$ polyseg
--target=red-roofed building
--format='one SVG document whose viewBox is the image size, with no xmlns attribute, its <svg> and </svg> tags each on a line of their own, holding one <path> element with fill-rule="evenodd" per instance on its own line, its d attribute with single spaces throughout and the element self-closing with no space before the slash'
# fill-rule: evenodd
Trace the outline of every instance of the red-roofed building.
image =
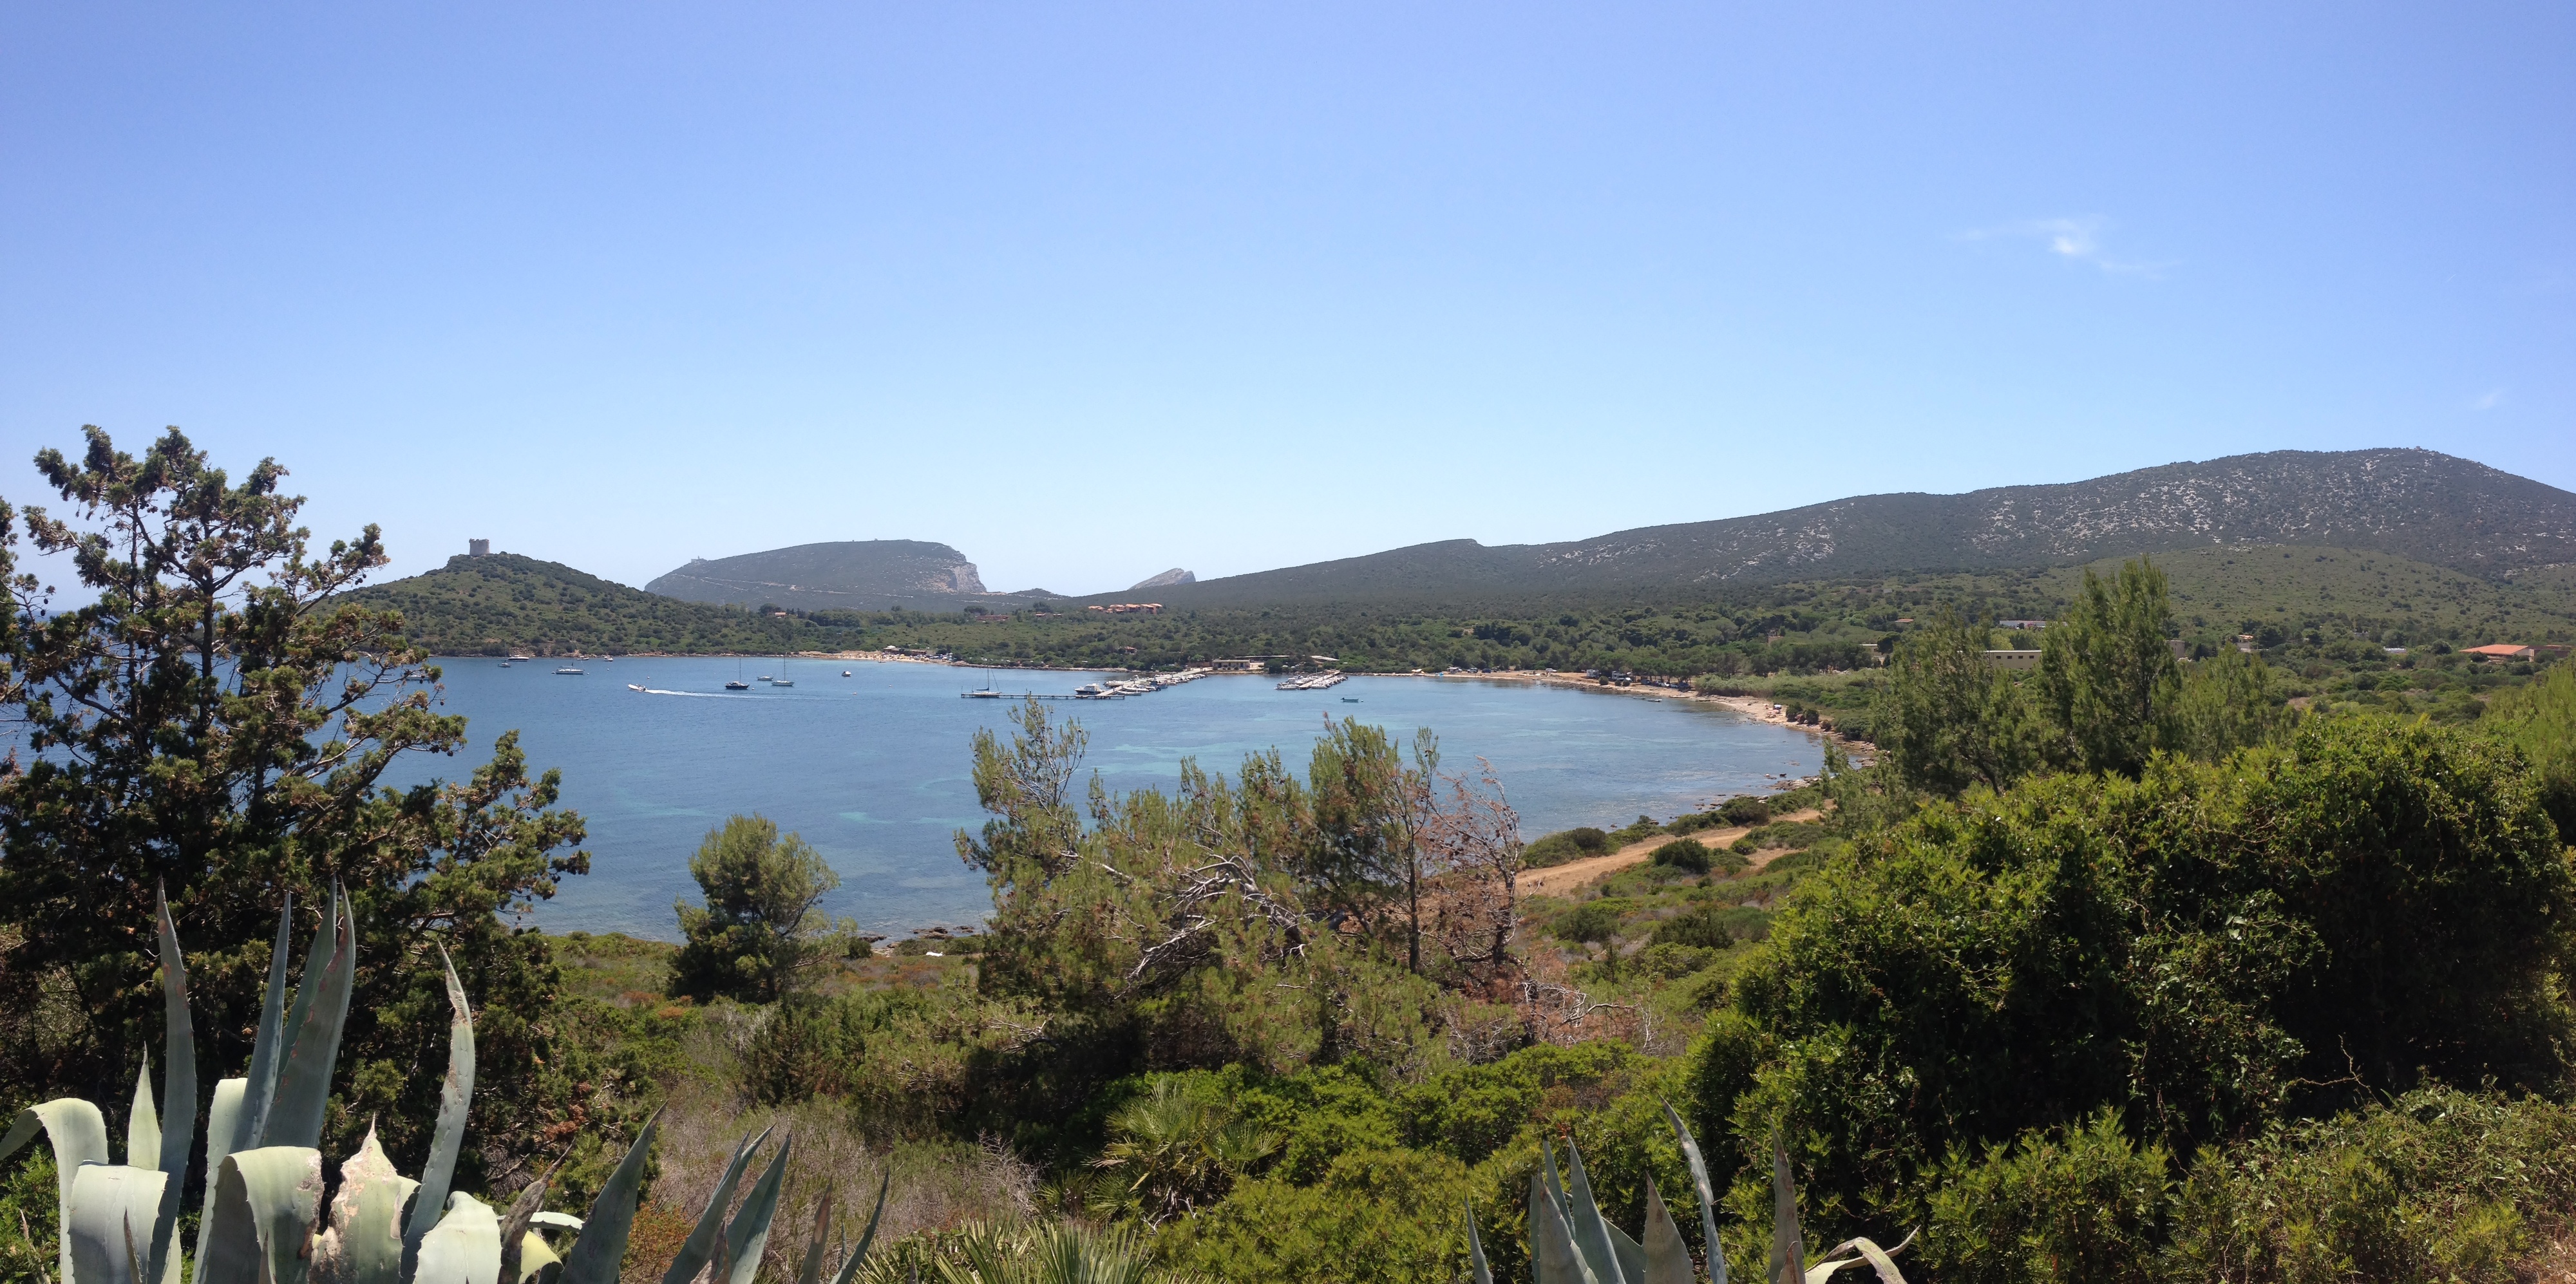
<svg viewBox="0 0 2576 1284">
<path fill-rule="evenodd" d="M 2484 660 L 2497 662 L 2526 661 L 2535 658 L 2535 648 L 2527 645 L 2505 644 L 2492 644 L 2462 649 L 2462 653 Z"/>
</svg>

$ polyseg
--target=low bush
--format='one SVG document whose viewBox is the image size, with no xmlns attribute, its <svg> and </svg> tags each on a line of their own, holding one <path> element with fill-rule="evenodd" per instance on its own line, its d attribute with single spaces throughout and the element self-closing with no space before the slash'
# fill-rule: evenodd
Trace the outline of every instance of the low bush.
<svg viewBox="0 0 2576 1284">
<path fill-rule="evenodd" d="M 1716 809 L 1716 814 L 1729 825 L 1757 826 L 1769 823 L 1773 813 L 1769 801 L 1763 798 L 1747 795 L 1727 800 Z"/>
<path fill-rule="evenodd" d="M 1648 938 L 1652 944 L 1671 944 L 1722 951 L 1740 941 L 1760 941 L 1768 938 L 1770 914 L 1752 906 L 1705 905 L 1659 924 Z"/>
<path fill-rule="evenodd" d="M 1658 980 L 1675 980 L 1700 971 L 1716 961 L 1720 951 L 1716 948 L 1667 941 L 1650 945 L 1632 957 L 1630 964 L 1639 975 Z"/>
<path fill-rule="evenodd" d="M 1546 835 L 1523 848 L 1523 863 L 1525 867 L 1545 867 L 1605 853 L 1611 849 L 1610 836 L 1604 831 L 1594 827 L 1580 827 Z"/>
<path fill-rule="evenodd" d="M 1653 864 L 1685 870 L 1695 874 L 1706 874 L 1711 868 L 1711 855 L 1707 847 L 1695 840 L 1687 838 L 1676 838 L 1657 847 L 1652 853 L 1650 858 Z"/>
<path fill-rule="evenodd" d="M 1924 1244 L 1924 1260 L 1944 1280 L 1972 1284 L 2149 1284 L 2162 1278 L 2155 1259 L 2173 1189 L 2170 1157 L 2161 1146 L 2138 1144 L 2123 1131 L 2117 1114 L 2105 1109 L 2084 1126 L 2025 1135 L 2009 1147 L 1993 1147 L 1980 1158 L 1953 1152 L 1939 1176 Z"/>
</svg>

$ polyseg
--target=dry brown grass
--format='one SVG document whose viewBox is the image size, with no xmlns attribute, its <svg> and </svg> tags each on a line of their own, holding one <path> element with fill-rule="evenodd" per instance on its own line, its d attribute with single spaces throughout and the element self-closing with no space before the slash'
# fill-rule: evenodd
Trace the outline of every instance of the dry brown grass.
<svg viewBox="0 0 2576 1284">
<path fill-rule="evenodd" d="M 666 1106 L 655 1150 L 660 1168 L 640 1209 L 622 1275 L 625 1284 L 657 1284 L 742 1137 L 775 1128 L 733 1194 L 737 1208 L 784 1137 L 794 1140 L 762 1270 L 771 1278 L 794 1278 L 820 1202 L 831 1201 L 835 1240 L 853 1243 L 867 1221 L 881 1181 L 891 1175 L 878 1245 L 920 1232 L 955 1228 L 969 1221 L 1016 1222 L 1034 1213 L 1037 1171 L 1001 1146 L 909 1141 L 871 1143 L 843 1105 L 823 1099 L 775 1109 L 746 1109 L 723 1093 L 701 1088 L 682 1088 Z"/>
</svg>

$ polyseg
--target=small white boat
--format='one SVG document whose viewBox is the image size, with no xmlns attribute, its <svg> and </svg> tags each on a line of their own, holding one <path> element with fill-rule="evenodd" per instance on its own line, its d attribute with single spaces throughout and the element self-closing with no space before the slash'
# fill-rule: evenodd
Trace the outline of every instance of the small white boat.
<svg viewBox="0 0 2576 1284">
<path fill-rule="evenodd" d="M 846 678 L 852 676 L 852 671 L 846 669 L 842 671 L 841 676 Z"/>
<path fill-rule="evenodd" d="M 555 675 L 579 676 L 584 674 L 584 669 L 567 665 L 553 670 Z"/>
<path fill-rule="evenodd" d="M 507 668 L 512 667 L 512 663 L 506 660 L 501 662 L 498 667 Z"/>
<path fill-rule="evenodd" d="M 735 680 L 724 683 L 725 689 L 739 691 L 749 689 L 749 684 L 739 680 Z"/>
<path fill-rule="evenodd" d="M 1002 693 L 997 690 L 987 687 L 968 691 L 961 694 L 963 698 L 974 699 L 998 699 L 1002 697 Z"/>
<path fill-rule="evenodd" d="M 647 690 L 642 685 L 631 683 L 626 685 L 629 690 L 641 693 Z"/>
<path fill-rule="evenodd" d="M 755 680 L 766 683 L 775 681 L 773 675 L 758 675 Z"/>
<path fill-rule="evenodd" d="M 772 680 L 771 685 L 776 688 L 785 688 L 795 686 L 793 680 L 781 678 Z"/>
<path fill-rule="evenodd" d="M 1077 699 L 1101 699 L 1110 698 L 1110 691 L 1105 685 L 1098 683 L 1088 683 L 1077 688 L 1074 694 Z"/>
</svg>

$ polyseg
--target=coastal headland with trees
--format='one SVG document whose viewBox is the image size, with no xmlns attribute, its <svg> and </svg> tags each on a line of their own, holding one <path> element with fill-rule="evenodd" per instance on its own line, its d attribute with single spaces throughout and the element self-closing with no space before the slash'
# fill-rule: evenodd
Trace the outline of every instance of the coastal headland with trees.
<svg viewBox="0 0 2576 1284">
<path fill-rule="evenodd" d="M 636 601 L 515 558 L 367 588 L 387 555 L 373 527 L 319 542 L 273 461 L 228 473 L 175 430 L 134 451 L 94 430 L 79 451 L 40 454 L 41 500 L 0 508 L 11 609 L 0 628 L 0 693 L 15 739 L 0 776 L 0 1083 L 17 1106 L 80 1099 L 135 1154 L 177 1156 L 161 1205 L 185 1244 L 231 1205 L 176 1137 L 201 1130 L 197 1102 L 154 1119 L 147 1050 L 184 1046 L 209 1080 L 255 1070 L 290 974 L 297 1017 L 337 1005 L 336 1060 L 299 1061 L 319 1154 L 309 1208 L 357 1193 L 369 1154 L 506 1205 L 523 1278 L 803 1280 L 870 1226 L 848 1280 L 1555 1280 L 1570 1214 L 1577 1257 L 1617 1274 L 1625 1225 L 1692 1278 L 1770 1278 L 1865 1235 L 1909 1281 L 2527 1280 L 2576 1263 L 2576 669 L 2549 649 L 2574 609 L 2548 567 L 2491 577 L 2377 550 L 2259 544 L 2038 567 L 1778 582 L 1723 591 L 1185 606 L 1156 617 L 775 613 Z M 1188 767 L 1175 787 L 1116 792 L 1090 772 L 1082 720 L 1030 701 L 1003 731 L 944 748 L 971 772 L 984 815 L 955 841 L 993 896 L 982 928 L 878 944 L 816 911 L 836 876 L 798 836 L 749 814 L 711 828 L 666 940 L 536 931 L 525 912 L 592 869 L 582 820 L 508 735 L 437 783 L 387 788 L 395 762 L 457 753 L 466 727 L 433 703 L 437 651 L 508 620 L 553 622 L 581 648 L 774 651 L 915 647 L 971 658 L 1157 666 L 1207 654 L 1332 655 L 1346 669 L 1613 669 L 1761 696 L 1871 742 L 1799 787 L 1615 828 L 1524 836 L 1503 779 L 1442 753 L 1437 727 L 1402 736 L 1343 720 L 1303 746 Z M 83 1171 L 27 1123 L 0 1164 L 0 1275 L 229 1271 L 248 1256 L 94 1255 L 98 1226 L 60 1216 Z M 699 1217 L 744 1171 L 738 1142 L 771 1127 L 776 1161 L 741 1199 L 764 1230 L 727 1237 Z M 262 1241 L 270 1272 L 338 1271 L 348 1240 Z M 565 1221 L 632 1202 L 614 1260 L 583 1256 Z M 289 974 L 286 943 L 313 939 L 338 963 Z M 450 1098 L 456 1030 L 470 1024 L 470 1091 Z M 2493 662 L 2467 650 L 2497 640 L 2537 645 Z"/>
</svg>

